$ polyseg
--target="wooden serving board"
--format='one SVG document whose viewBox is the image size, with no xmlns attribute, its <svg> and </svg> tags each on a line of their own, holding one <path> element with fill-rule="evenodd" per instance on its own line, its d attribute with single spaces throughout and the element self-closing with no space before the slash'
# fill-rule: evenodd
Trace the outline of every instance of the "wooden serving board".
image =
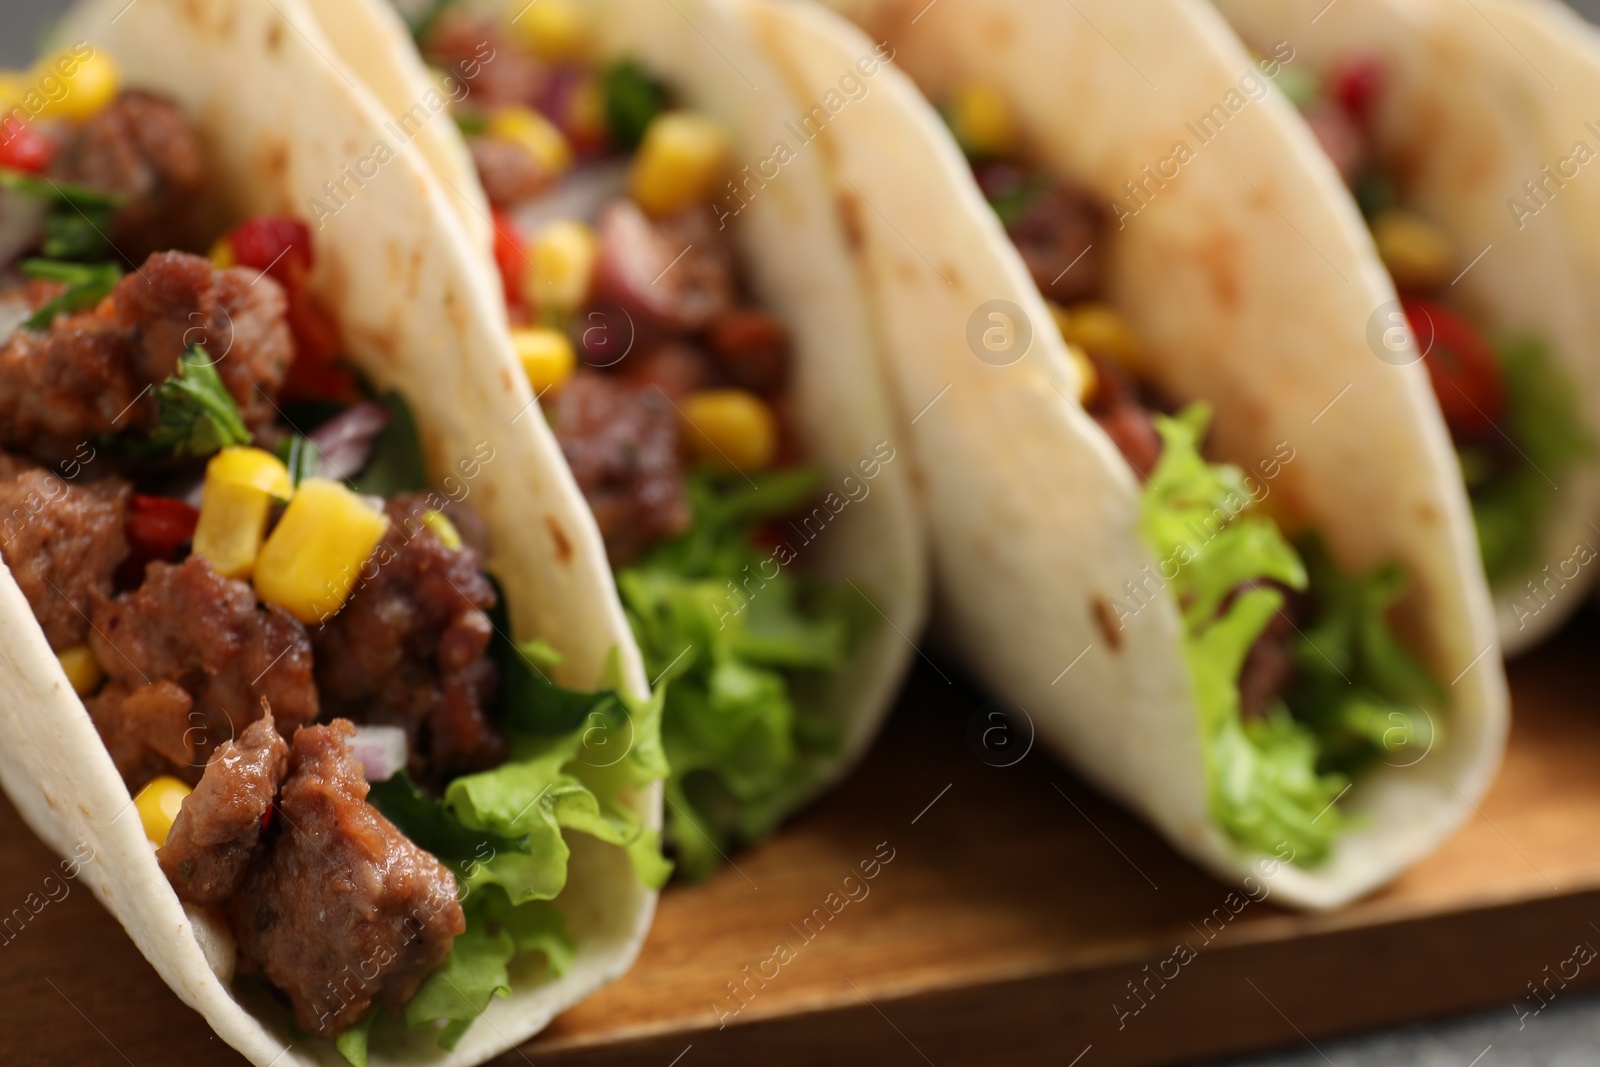
<svg viewBox="0 0 1600 1067">
<path fill-rule="evenodd" d="M 831 797 L 702 886 L 670 889 L 636 968 L 499 1064 L 707 1067 L 714 1064 L 1051 1064 L 1057 1067 L 1177 1063 L 1486 1006 L 1535 1010 L 1534 984 L 1545 1001 L 1600 982 L 1600 967 L 1574 964 L 1574 948 L 1600 937 L 1600 725 L 1593 674 L 1600 622 L 1589 616 L 1512 670 L 1517 718 L 1503 774 L 1478 814 L 1443 848 L 1387 890 L 1336 915 L 1299 916 L 1210 880 L 1036 749 L 1007 767 L 1026 747 L 1025 727 L 1003 747 L 980 697 L 951 673 L 923 667 L 907 690 L 894 721 L 863 767 Z M 73 886 L 0 946 L 0 1064 L 243 1064 L 162 983 L 87 891 Z M 0 810 L 0 913 L 42 890 L 58 863 L 5 805 Z"/>
</svg>

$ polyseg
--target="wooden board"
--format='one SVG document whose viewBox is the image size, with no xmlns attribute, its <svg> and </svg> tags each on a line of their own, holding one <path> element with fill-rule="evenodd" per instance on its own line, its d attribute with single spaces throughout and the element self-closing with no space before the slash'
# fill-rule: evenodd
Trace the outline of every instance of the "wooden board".
<svg viewBox="0 0 1600 1067">
<path fill-rule="evenodd" d="M 976 692 L 925 667 L 911 684 L 891 726 L 860 771 L 834 795 L 705 885 L 668 891 L 640 962 L 627 978 L 578 1007 L 500 1064 L 702 1066 L 717 1064 L 1077 1064 L 1085 1066 L 1177 1063 L 1486 1006 L 1537 1008 L 1530 983 L 1547 999 L 1600 983 L 1600 967 L 1572 964 L 1576 944 L 1600 941 L 1600 775 L 1600 723 L 1591 676 L 1600 623 L 1588 617 L 1512 671 L 1518 716 L 1505 769 L 1479 814 L 1440 851 L 1383 893 L 1333 916 L 1302 917 L 1230 892 L 1169 852 L 1159 840 L 1035 750 L 1011 767 L 990 766 L 1024 750 L 1025 730 L 1003 751 Z M 86 890 L 73 886 L 0 946 L 0 1016 L 8 1020 L 0 1062 L 86 1064 L 243 1064 L 169 992 Z M 56 862 L 5 806 L 0 812 L 0 911 L 43 891 Z"/>
</svg>

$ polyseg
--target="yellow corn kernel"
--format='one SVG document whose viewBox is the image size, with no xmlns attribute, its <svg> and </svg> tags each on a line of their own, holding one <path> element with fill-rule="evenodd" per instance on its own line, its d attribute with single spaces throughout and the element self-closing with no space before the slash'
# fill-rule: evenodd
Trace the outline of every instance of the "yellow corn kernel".
<svg viewBox="0 0 1600 1067">
<path fill-rule="evenodd" d="M 496 110 L 490 117 L 484 130 L 488 136 L 510 141 L 522 147 L 538 163 L 542 170 L 552 176 L 559 176 L 572 165 L 573 154 L 565 136 L 553 123 L 538 111 L 522 105 L 510 105 Z"/>
<path fill-rule="evenodd" d="M 777 424 L 771 408 L 752 393 L 738 389 L 722 389 L 695 393 L 684 402 L 683 414 L 690 425 L 688 440 L 699 460 L 714 467 L 745 472 L 759 471 L 769 466 L 775 457 L 777 446 Z"/>
<path fill-rule="evenodd" d="M 428 509 L 422 516 L 423 523 L 434 532 L 447 549 L 454 551 L 461 549 L 462 541 L 459 533 L 447 516 L 438 510 Z"/>
<path fill-rule="evenodd" d="M 1119 312 L 1105 304 L 1094 302 L 1083 302 L 1066 309 L 1052 303 L 1051 310 L 1064 340 L 1083 349 L 1111 356 L 1124 366 L 1133 369 L 1137 368 L 1139 357 L 1138 339 L 1127 319 Z"/>
<path fill-rule="evenodd" d="M 973 85 L 957 89 L 949 99 L 946 112 L 951 130 L 962 147 L 970 153 L 987 156 L 1002 155 L 1014 149 L 1019 139 L 1015 118 L 1008 102 L 1002 93 L 992 86 Z"/>
<path fill-rule="evenodd" d="M 1380 214 L 1372 223 L 1372 233 L 1381 258 L 1399 289 L 1427 289 L 1448 281 L 1453 259 L 1453 250 L 1450 240 L 1439 226 L 1412 212 L 1400 209 L 1393 209 Z"/>
<path fill-rule="evenodd" d="M 1079 381 L 1079 403 L 1086 406 L 1092 401 L 1099 384 L 1099 375 L 1094 365 L 1083 348 L 1079 345 L 1068 343 L 1067 348 L 1068 355 L 1077 373 Z"/>
<path fill-rule="evenodd" d="M 41 118 L 62 120 L 81 124 L 115 100 L 120 88 L 120 74 L 114 62 L 104 50 L 94 50 L 86 57 L 79 56 L 69 49 L 46 59 L 35 67 L 35 76 L 40 80 L 59 77 L 67 91 L 54 101 L 47 96 L 45 106 L 39 113 Z"/>
<path fill-rule="evenodd" d="M 529 244 L 528 253 L 533 269 L 527 272 L 525 285 L 530 302 L 541 314 L 548 310 L 564 315 L 576 310 L 588 298 L 597 257 L 597 239 L 593 229 L 578 220 L 555 220 L 543 227 Z"/>
<path fill-rule="evenodd" d="M 221 450 L 208 462 L 202 490 L 202 503 L 193 541 L 193 551 L 224 577 L 244 579 L 250 577 L 260 551 L 273 500 L 289 498 L 294 491 L 287 467 L 274 454 L 252 447 L 232 447 Z"/>
<path fill-rule="evenodd" d="M 98 689 L 103 679 L 103 672 L 90 648 L 86 644 L 71 647 L 58 653 L 58 659 L 77 696 L 84 697 L 91 695 Z"/>
<path fill-rule="evenodd" d="M 254 567 L 254 586 L 262 600 L 281 606 L 301 622 L 311 624 L 331 616 L 342 607 L 362 575 L 362 569 L 388 529 L 388 518 L 368 501 L 340 483 L 322 478 L 311 478 L 302 482 L 278 523 L 261 548 Z"/>
<path fill-rule="evenodd" d="M 580 60 L 589 53 L 592 37 L 591 28 L 585 13 L 578 5 L 569 0 L 511 0 L 512 24 L 519 33 L 524 44 L 539 58 L 554 62 Z"/>
<path fill-rule="evenodd" d="M 215 268 L 219 270 L 224 270 L 237 265 L 237 259 L 229 236 L 224 235 L 214 242 L 209 251 L 208 256 Z"/>
<path fill-rule="evenodd" d="M 158 847 L 164 845 L 185 798 L 191 793 L 191 787 L 177 778 L 169 776 L 159 776 L 140 789 L 134 799 L 146 837 Z"/>
<path fill-rule="evenodd" d="M 647 213 L 658 216 L 671 215 L 699 201 L 708 200 L 727 173 L 730 155 L 730 143 L 725 129 L 712 118 L 695 112 L 673 111 L 657 115 L 646 129 L 630 173 L 630 193 Z"/>
<path fill-rule="evenodd" d="M 575 368 L 576 356 L 570 339 L 562 331 L 547 327 L 514 327 L 511 332 L 514 347 L 534 393 L 542 394 L 548 389 L 559 387 L 571 376 Z"/>
<path fill-rule="evenodd" d="M 8 71 L 0 71 L 0 111 L 9 112 L 21 103 L 29 90 L 31 79 L 25 72 Z M 8 116 L 0 116 L 1 121 Z"/>
</svg>

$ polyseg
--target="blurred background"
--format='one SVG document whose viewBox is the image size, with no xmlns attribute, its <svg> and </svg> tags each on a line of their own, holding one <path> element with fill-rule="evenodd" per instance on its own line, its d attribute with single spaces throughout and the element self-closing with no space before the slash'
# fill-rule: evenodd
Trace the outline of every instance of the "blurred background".
<svg viewBox="0 0 1600 1067">
<path fill-rule="evenodd" d="M 1600 995 L 1572 996 L 1542 1012 L 1536 1027 L 1526 1027 L 1506 1007 L 1464 1018 L 1424 1023 L 1358 1037 L 1313 1044 L 1309 1039 L 1298 1049 L 1240 1060 L 1215 1061 L 1194 1067 L 1318 1067 L 1323 1064 L 1351 1067 L 1571 1067 L 1600 1064 Z M 69 6 L 69 0 L 0 0 L 0 68 L 26 67 L 37 55 L 40 36 L 55 18 Z M 1600 22 L 1600 0 L 1569 0 L 1572 6 L 1590 20 Z M 849 1049 L 840 1049 L 841 1058 L 848 1061 Z"/>
</svg>

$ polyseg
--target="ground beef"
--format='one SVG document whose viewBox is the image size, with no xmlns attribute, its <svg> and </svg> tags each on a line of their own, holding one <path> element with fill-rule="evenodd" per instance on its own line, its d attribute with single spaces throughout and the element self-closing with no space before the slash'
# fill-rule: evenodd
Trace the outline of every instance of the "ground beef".
<svg viewBox="0 0 1600 1067">
<path fill-rule="evenodd" d="M 788 382 L 790 355 L 788 331 L 782 320 L 767 312 L 752 307 L 738 307 L 729 309 L 710 321 L 708 332 L 709 347 L 723 371 L 734 385 L 771 398 L 779 396 Z"/>
<path fill-rule="evenodd" d="M 1060 303 L 1067 304 L 1096 296 L 1102 285 L 1104 214 L 1090 192 L 1055 182 L 1044 176 L 1003 162 L 979 166 L 974 175 L 989 201 L 1002 209 L 1007 231 L 1042 294 Z"/>
<path fill-rule="evenodd" d="M 412 773 L 437 778 L 446 773 L 488 768 L 504 760 L 505 741 L 488 717 L 498 686 L 497 668 L 487 654 L 493 628 L 486 613 L 497 600 L 477 552 L 466 545 L 450 550 L 421 518 L 428 506 L 421 495 L 401 494 L 386 505 L 391 527 L 374 554 L 375 577 L 363 579 L 341 611 L 313 633 L 316 681 L 326 713 L 364 722 L 398 725 L 407 729 Z"/>
<path fill-rule="evenodd" d="M 94 611 L 112 592 L 113 575 L 129 550 L 123 531 L 130 488 L 127 482 L 114 477 L 95 482 L 68 481 L 53 472 L 0 455 L 0 551 L 53 649 L 59 651 L 84 643 Z"/>
<path fill-rule="evenodd" d="M 540 62 L 506 37 L 500 17 L 456 6 L 444 8 L 429 26 L 421 49 L 431 65 L 446 72 L 460 83 L 451 94 L 456 105 L 475 111 L 490 111 L 508 105 L 534 106 L 547 82 L 547 75 Z"/>
<path fill-rule="evenodd" d="M 510 140 L 493 137 L 473 137 L 468 143 L 479 178 L 489 200 L 496 205 L 513 205 L 540 195 L 552 184 L 554 176 L 537 162 L 527 149 Z"/>
<path fill-rule="evenodd" d="M 207 259 L 183 253 L 168 252 L 151 255 L 139 270 L 122 278 L 107 301 L 95 309 L 59 317 L 43 331 L 20 329 L 0 346 L 0 445 L 46 461 L 59 460 L 102 434 L 153 429 L 158 409 L 151 388 L 176 372 L 179 357 L 190 343 L 203 343 L 251 429 L 264 429 L 275 417 L 274 401 L 294 352 L 286 320 L 286 300 L 277 282 L 244 268 L 216 271 Z"/>
<path fill-rule="evenodd" d="M 1295 670 L 1293 643 L 1295 632 L 1290 606 L 1286 606 L 1275 614 L 1252 645 L 1241 668 L 1238 680 L 1241 714 L 1245 720 L 1266 718 L 1276 704 L 1283 698 L 1294 678 Z"/>
<path fill-rule="evenodd" d="M 617 200 L 602 208 L 596 223 L 598 247 L 593 289 L 596 301 L 613 303 L 632 316 L 636 330 L 697 331 L 733 307 L 737 295 L 732 251 L 706 211 L 690 209 L 664 219 L 652 219 L 632 200 Z"/>
<path fill-rule="evenodd" d="M 151 563 L 139 590 L 105 603 L 94 612 L 89 644 L 107 676 L 107 686 L 88 703 L 95 721 L 130 789 L 145 784 L 151 768 L 197 782 L 206 758 L 221 742 L 237 736 L 261 715 L 263 702 L 270 706 L 280 730 L 287 732 L 316 720 L 320 708 L 312 674 L 312 646 L 304 627 L 279 607 L 260 605 L 250 584 L 219 576 L 204 559 L 192 556 L 181 564 Z"/>
<path fill-rule="evenodd" d="M 265 825 L 288 765 L 288 750 L 269 711 L 241 733 L 238 739 L 224 742 L 214 750 L 196 789 L 185 799 L 164 845 L 157 851 L 158 862 L 181 899 L 200 904 L 218 904 L 238 890 L 252 861 L 263 850 Z"/>
<path fill-rule="evenodd" d="M 686 530 L 692 517 L 686 500 L 678 411 L 657 386 L 636 384 L 621 377 L 580 369 L 551 402 L 549 409 L 552 425 L 571 469 L 596 518 L 613 566 L 629 562 L 646 546 Z"/>
<path fill-rule="evenodd" d="M 668 341 L 643 345 L 616 368 L 633 384 L 641 388 L 658 387 L 675 403 L 681 405 L 690 394 L 718 385 L 717 369 L 705 351 L 692 343 L 684 341 Z"/>
<path fill-rule="evenodd" d="M 241 971 L 259 973 L 288 996 L 297 1024 L 307 1032 L 328 1038 L 359 1020 L 374 1004 L 398 1009 L 412 997 L 424 977 L 442 961 L 465 926 L 454 877 L 436 858 L 416 846 L 365 800 L 369 786 L 347 746 L 354 727 L 342 719 L 328 725 L 303 728 L 295 734 L 289 758 L 289 773 L 278 800 L 269 848 L 250 868 L 227 910 L 239 949 Z"/>
<path fill-rule="evenodd" d="M 1088 406 L 1088 411 L 1142 479 L 1147 479 L 1159 461 L 1161 450 L 1161 442 L 1148 407 L 1140 394 L 1138 387 L 1112 358 L 1101 353 L 1089 352 L 1088 356 L 1095 370 L 1096 387 Z"/>
<path fill-rule="evenodd" d="M 205 185 L 205 165 L 198 136 L 177 104 L 148 92 L 129 90 L 87 121 L 52 159 L 48 176 L 125 197 L 127 201 L 113 214 L 107 236 L 117 251 L 132 264 L 159 249 L 191 247 L 195 209 Z"/>
</svg>

